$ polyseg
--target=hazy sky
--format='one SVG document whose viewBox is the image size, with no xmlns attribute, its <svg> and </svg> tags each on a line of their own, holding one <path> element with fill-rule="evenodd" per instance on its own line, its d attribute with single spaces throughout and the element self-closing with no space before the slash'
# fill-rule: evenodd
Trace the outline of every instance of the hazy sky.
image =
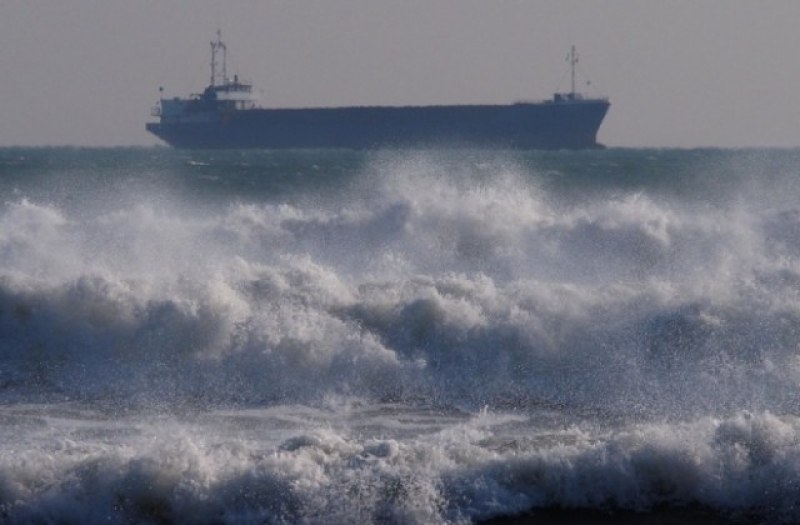
<svg viewBox="0 0 800 525">
<path fill-rule="evenodd" d="M 451 103 L 501 103 L 549 97 L 554 90 L 568 88 L 568 66 L 564 60 L 571 43 L 579 47 L 581 82 L 590 94 L 609 96 L 613 104 L 599 134 L 599 141 L 612 146 L 800 146 L 800 0 L 308 0 L 0 0 L 0 145 L 146 145 L 159 143 L 143 129 L 162 86 L 169 97 L 200 91 L 208 82 L 209 43 L 219 25 L 229 49 L 228 71 L 252 81 L 260 91 L 262 106 L 395 105 Z"/>
</svg>

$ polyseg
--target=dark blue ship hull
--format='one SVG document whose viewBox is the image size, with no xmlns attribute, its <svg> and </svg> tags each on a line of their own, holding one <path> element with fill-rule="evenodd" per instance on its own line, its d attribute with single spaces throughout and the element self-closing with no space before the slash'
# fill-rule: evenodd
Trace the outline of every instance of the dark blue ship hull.
<svg viewBox="0 0 800 525">
<path fill-rule="evenodd" d="M 176 148 L 204 149 L 233 148 L 345 148 L 355 149 L 409 147 L 473 147 L 527 149 L 580 149 L 601 147 L 596 140 L 597 132 L 610 105 L 606 99 L 573 99 L 503 105 L 461 105 L 439 106 L 312 108 L 306 109 L 232 109 L 213 112 L 201 111 L 168 118 L 162 117 L 160 123 L 147 123 L 147 130 Z"/>
</svg>

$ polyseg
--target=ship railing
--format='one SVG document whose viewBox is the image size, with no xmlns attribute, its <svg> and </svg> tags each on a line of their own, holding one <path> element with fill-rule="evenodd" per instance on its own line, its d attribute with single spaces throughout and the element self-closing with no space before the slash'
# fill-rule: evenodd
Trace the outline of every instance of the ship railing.
<svg viewBox="0 0 800 525">
<path fill-rule="evenodd" d="M 162 109 L 160 105 L 156 105 L 156 106 L 151 107 L 151 113 L 150 111 L 151 116 L 158 117 L 162 116 Z"/>
</svg>

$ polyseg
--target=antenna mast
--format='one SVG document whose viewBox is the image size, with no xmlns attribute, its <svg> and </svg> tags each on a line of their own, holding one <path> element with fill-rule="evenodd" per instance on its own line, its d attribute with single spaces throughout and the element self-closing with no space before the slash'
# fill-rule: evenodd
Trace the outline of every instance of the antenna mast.
<svg viewBox="0 0 800 525">
<path fill-rule="evenodd" d="M 570 53 L 567 59 L 570 64 L 571 68 L 571 95 L 574 97 L 576 93 L 575 84 L 575 72 L 576 66 L 579 60 L 579 56 L 574 45 L 572 45 Z"/>
<path fill-rule="evenodd" d="M 227 51 L 226 46 L 221 39 L 221 30 L 217 29 L 217 40 L 210 43 L 211 47 L 211 77 L 210 84 L 212 87 L 216 85 L 217 75 L 217 52 L 221 50 L 222 51 L 221 72 L 221 80 L 220 84 L 224 84 L 227 78 L 226 69 L 226 57 Z"/>
</svg>

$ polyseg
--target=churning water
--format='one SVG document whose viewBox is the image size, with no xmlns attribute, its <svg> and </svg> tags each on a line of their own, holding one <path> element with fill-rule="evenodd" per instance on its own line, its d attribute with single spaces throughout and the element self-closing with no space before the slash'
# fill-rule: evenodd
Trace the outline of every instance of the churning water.
<svg viewBox="0 0 800 525">
<path fill-rule="evenodd" d="M 628 150 L 558 153 L 447 151 L 409 152 L 178 152 L 160 149 L 2 149 L 0 164 L 0 523 L 465 523 L 514 516 L 536 523 L 572 519 L 799 522 L 800 510 L 800 150 Z"/>
</svg>

